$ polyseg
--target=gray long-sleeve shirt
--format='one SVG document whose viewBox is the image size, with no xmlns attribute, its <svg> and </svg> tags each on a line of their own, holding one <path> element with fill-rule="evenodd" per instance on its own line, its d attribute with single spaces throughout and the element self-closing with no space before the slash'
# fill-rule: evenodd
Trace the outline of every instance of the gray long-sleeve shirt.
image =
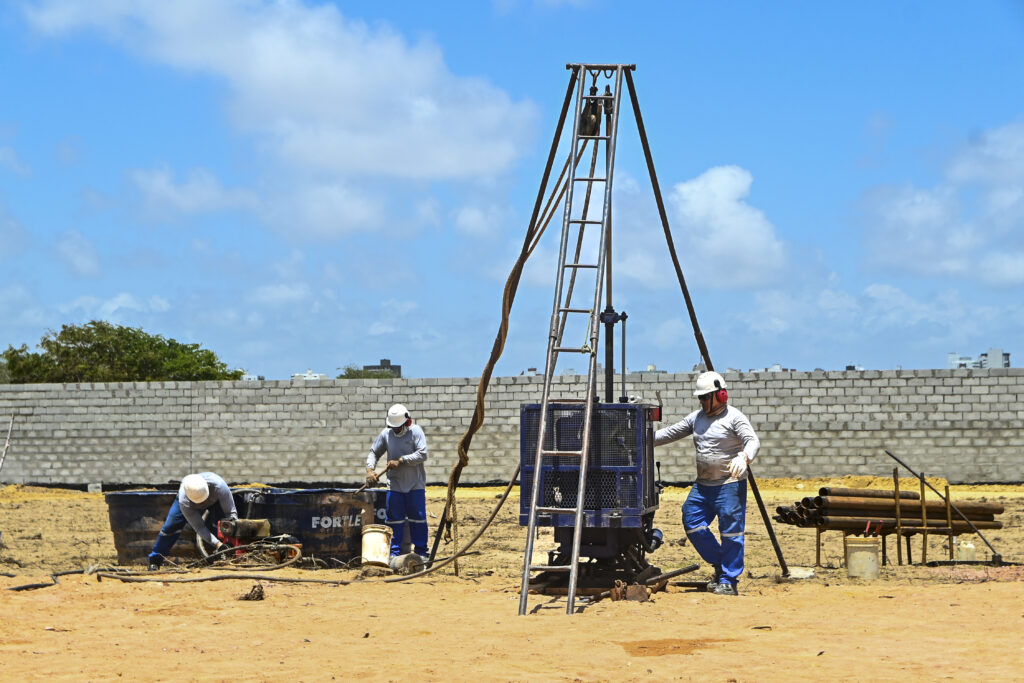
<svg viewBox="0 0 1024 683">
<path fill-rule="evenodd" d="M 677 423 L 655 432 L 655 446 L 671 443 L 692 434 L 696 452 L 697 482 L 704 485 L 719 485 L 747 478 L 745 473 L 737 479 L 730 476 L 728 463 L 741 452 L 745 454 L 748 461 L 752 461 L 759 451 L 760 443 L 748 418 L 740 410 L 728 405 L 726 410 L 710 418 L 703 410 L 696 410 Z"/>
<path fill-rule="evenodd" d="M 428 450 L 424 432 L 418 425 L 411 425 L 402 436 L 397 436 L 391 428 L 385 428 L 374 441 L 367 457 L 367 468 L 373 468 L 380 457 L 386 452 L 388 460 L 398 460 L 400 465 L 387 473 L 390 489 L 397 492 L 405 493 L 413 490 L 425 488 L 425 472 L 424 463 L 428 456 Z"/>
<path fill-rule="evenodd" d="M 204 525 L 202 517 L 203 511 L 213 506 L 219 502 L 222 511 L 231 519 L 238 519 L 237 511 L 230 488 L 223 478 L 213 472 L 204 472 L 200 474 L 209 486 L 210 494 L 204 502 L 199 504 L 193 503 L 186 495 L 183 483 L 179 488 L 177 499 L 182 513 L 186 520 L 200 538 L 207 543 L 215 546 L 219 541 Z"/>
</svg>

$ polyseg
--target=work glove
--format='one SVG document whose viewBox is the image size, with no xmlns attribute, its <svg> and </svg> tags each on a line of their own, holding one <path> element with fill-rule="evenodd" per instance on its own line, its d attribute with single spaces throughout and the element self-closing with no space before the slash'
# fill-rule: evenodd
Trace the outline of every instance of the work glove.
<svg viewBox="0 0 1024 683">
<path fill-rule="evenodd" d="M 730 461 L 728 467 L 731 477 L 737 479 L 743 476 L 746 472 L 748 468 L 748 462 L 745 453 L 740 453 Z"/>
<path fill-rule="evenodd" d="M 378 477 L 374 470 L 368 469 L 366 475 L 365 482 L 367 486 L 372 486 L 378 483 Z"/>
<path fill-rule="evenodd" d="M 220 560 L 227 558 L 227 551 L 232 547 L 227 544 L 219 541 L 213 552 L 208 555 L 205 559 L 207 565 L 211 565 Z M 223 553 L 220 551 L 226 551 Z"/>
<path fill-rule="evenodd" d="M 397 469 L 401 465 L 401 461 L 396 459 L 397 460 L 389 460 L 387 464 L 387 470 Z"/>
</svg>

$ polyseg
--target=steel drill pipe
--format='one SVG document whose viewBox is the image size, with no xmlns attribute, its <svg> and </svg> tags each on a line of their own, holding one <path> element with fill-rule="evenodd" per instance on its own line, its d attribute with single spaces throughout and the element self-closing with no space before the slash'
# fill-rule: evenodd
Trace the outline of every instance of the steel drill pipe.
<svg viewBox="0 0 1024 683">
<path fill-rule="evenodd" d="M 818 517 L 825 515 L 832 517 L 860 517 L 869 516 L 883 518 L 895 518 L 895 509 L 887 510 L 874 510 L 862 508 L 828 508 L 813 511 L 814 515 Z M 991 513 L 971 513 L 966 516 L 972 521 L 995 521 L 995 515 Z M 931 515 L 929 510 L 929 519 L 940 519 L 946 521 L 946 515 Z M 920 509 L 917 509 L 911 517 L 920 517 Z M 901 515 L 905 520 L 908 515 Z"/>
<path fill-rule="evenodd" d="M 896 496 L 894 490 L 831 487 L 823 487 L 819 489 L 818 496 L 825 496 L 858 497 L 892 499 Z M 900 491 L 900 499 L 919 500 L 920 496 L 918 493 L 910 491 Z"/>
<path fill-rule="evenodd" d="M 850 497 L 818 496 L 813 500 L 815 507 L 826 509 L 833 507 L 851 509 L 862 509 L 879 510 L 890 509 L 895 510 L 895 501 L 877 498 Z M 959 503 L 955 505 L 963 514 L 981 513 L 1000 514 L 1004 512 L 1004 506 L 998 503 L 978 502 L 980 503 Z M 901 514 L 912 515 L 921 511 L 921 502 L 901 500 L 899 506 Z M 925 508 L 930 516 L 932 513 L 945 515 L 946 505 L 943 501 L 925 501 Z"/>
<path fill-rule="evenodd" d="M 842 529 L 863 531 L 869 523 L 874 530 L 878 525 L 882 529 L 896 529 L 896 523 L 895 519 L 882 519 L 874 517 L 844 517 L 823 515 L 818 526 L 824 529 Z M 924 525 L 919 518 L 902 518 L 901 524 L 904 528 L 911 527 L 948 528 L 946 520 L 928 519 Z M 1003 529 L 1003 523 L 998 521 L 982 522 L 973 522 L 974 526 L 980 529 Z M 953 533 L 969 533 L 972 529 L 966 522 L 954 520 L 952 527 Z"/>
</svg>

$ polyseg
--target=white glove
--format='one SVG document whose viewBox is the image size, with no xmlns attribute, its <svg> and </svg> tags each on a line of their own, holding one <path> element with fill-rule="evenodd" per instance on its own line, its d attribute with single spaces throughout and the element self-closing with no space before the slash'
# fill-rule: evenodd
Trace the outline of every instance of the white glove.
<svg viewBox="0 0 1024 683">
<path fill-rule="evenodd" d="M 731 477 L 737 479 L 741 477 L 746 473 L 748 466 L 748 462 L 745 453 L 740 453 L 731 460 L 728 467 Z"/>
</svg>

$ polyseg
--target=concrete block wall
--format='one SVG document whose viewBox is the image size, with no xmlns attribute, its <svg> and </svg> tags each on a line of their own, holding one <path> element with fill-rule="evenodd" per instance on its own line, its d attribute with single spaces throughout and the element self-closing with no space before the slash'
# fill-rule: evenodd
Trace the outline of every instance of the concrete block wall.
<svg viewBox="0 0 1024 683">
<path fill-rule="evenodd" d="M 5 438 L 10 414 L 16 414 L 10 450 L 0 473 L 0 482 L 55 484 L 166 484 L 191 471 L 215 470 L 233 483 L 315 482 L 348 485 L 362 481 L 365 456 L 391 402 L 404 402 L 427 434 L 430 451 L 428 480 L 444 484 L 457 457 L 457 444 L 473 417 L 478 378 L 412 378 L 389 380 L 348 380 L 42 385 L 0 385 L 0 439 Z M 888 448 L 917 470 L 955 482 L 1022 481 L 1024 473 L 1024 368 L 1003 369 L 830 372 L 726 373 L 732 403 L 749 415 L 763 443 L 756 471 L 763 477 L 816 477 L 849 474 L 890 475 L 894 464 L 882 451 Z M 486 424 L 473 438 L 463 483 L 507 480 L 519 460 L 519 405 L 539 401 L 542 377 L 493 377 L 485 400 Z M 627 374 L 626 393 L 653 403 L 661 392 L 666 425 L 698 407 L 692 396 L 693 374 Z M 665 480 L 681 482 L 693 480 L 693 447 L 689 439 L 657 449 Z M 583 397 L 583 377 L 557 376 L 552 395 L 562 398 Z M 623 391 L 617 376 L 615 394 Z"/>
</svg>

